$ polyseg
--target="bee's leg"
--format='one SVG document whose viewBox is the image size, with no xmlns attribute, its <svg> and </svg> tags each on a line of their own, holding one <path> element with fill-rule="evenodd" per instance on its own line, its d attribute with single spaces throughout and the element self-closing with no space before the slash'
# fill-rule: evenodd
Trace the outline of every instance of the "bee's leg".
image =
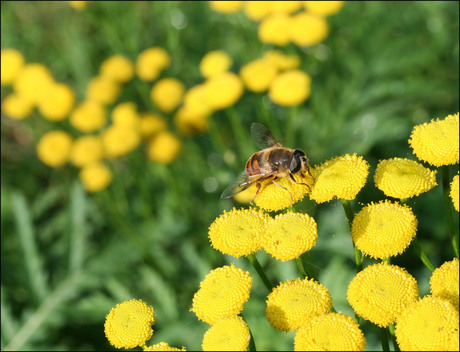
<svg viewBox="0 0 460 352">
<path fill-rule="evenodd" d="M 275 180 L 279 178 L 277 177 L 276 177 L 271 181 L 275 184 L 284 189 L 290 194 L 291 200 L 293 203 L 294 201 L 294 200 L 292 195 L 290 191 L 285 187 L 275 181 Z"/>
<path fill-rule="evenodd" d="M 289 175 L 291 179 L 294 183 L 304 185 L 308 187 L 311 192 L 311 188 L 308 184 L 304 183 L 297 182 L 291 173 Z"/>
<path fill-rule="evenodd" d="M 273 176 L 271 175 L 267 175 L 269 176 L 263 176 L 258 179 L 254 182 L 257 182 L 257 190 L 251 202 L 250 201 L 251 206 L 254 202 L 261 188 L 262 184 L 261 182 L 266 180 Z"/>
<path fill-rule="evenodd" d="M 310 167 L 307 163 L 306 167 L 307 165 L 307 171 L 312 178 L 314 179 L 314 178 L 310 171 Z"/>
</svg>

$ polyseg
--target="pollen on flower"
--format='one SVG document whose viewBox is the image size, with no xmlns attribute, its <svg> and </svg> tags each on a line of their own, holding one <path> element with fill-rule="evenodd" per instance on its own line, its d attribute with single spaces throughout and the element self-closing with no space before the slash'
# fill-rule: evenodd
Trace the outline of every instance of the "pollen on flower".
<svg viewBox="0 0 460 352">
<path fill-rule="evenodd" d="M 298 278 L 294 280 L 289 280 L 277 286 L 268 296 L 266 302 L 267 306 L 265 312 L 268 320 L 273 327 L 281 331 L 290 331 L 297 330 L 308 321 L 314 317 L 329 312 L 332 307 L 332 299 L 326 287 L 312 279 L 302 279 Z"/>
<path fill-rule="evenodd" d="M 153 308 L 141 300 L 132 299 L 132 300 L 117 304 L 108 314 L 104 325 L 105 334 L 111 345 L 117 348 L 132 348 L 143 345 L 146 341 L 150 339 L 153 333 L 151 326 L 155 322 L 155 317 Z"/>
<path fill-rule="evenodd" d="M 143 351 L 186 351 L 186 349 L 183 345 L 181 349 L 174 347 L 171 346 L 167 343 L 165 342 L 161 342 L 150 346 L 143 346 Z"/>
<path fill-rule="evenodd" d="M 356 313 L 358 315 L 381 327 L 385 327 L 392 323 L 406 307 L 416 301 L 419 297 L 419 291 L 416 280 L 404 269 L 398 266 L 381 263 L 366 267 L 355 276 L 349 285 L 347 293 L 347 297 L 348 301 Z"/>
<path fill-rule="evenodd" d="M 262 235 L 262 246 L 266 252 L 270 253 L 274 258 L 284 261 L 290 260 L 298 257 L 302 254 L 311 249 L 315 244 L 317 236 L 317 226 L 315 220 L 307 214 L 289 212 L 277 215 L 275 218 L 268 220 L 265 230 Z"/>
<path fill-rule="evenodd" d="M 452 200 L 455 210 L 459 211 L 460 206 L 459 205 L 459 174 L 457 174 L 453 179 L 450 185 L 450 196 Z"/>
<path fill-rule="evenodd" d="M 448 300 L 455 306 L 458 311 L 459 307 L 459 259 L 455 257 L 452 261 L 446 262 L 443 264 L 433 272 L 430 281 L 431 294 L 436 297 L 440 297 Z"/>
<path fill-rule="evenodd" d="M 202 347 L 203 351 L 247 351 L 250 340 L 250 333 L 249 328 L 241 316 L 236 315 L 229 317 L 225 317 L 219 320 L 208 329 L 204 335 L 202 343 Z"/>
<path fill-rule="evenodd" d="M 407 159 L 397 158 L 392 158 L 394 159 L 383 160 L 378 163 L 374 178 L 376 187 L 383 191 L 386 196 L 397 198 L 409 198 L 428 191 L 437 185 L 436 178 L 437 171 L 432 171 L 415 161 Z"/>
<path fill-rule="evenodd" d="M 193 298 L 193 304 L 190 310 L 196 314 L 198 318 L 212 325 L 221 318 L 236 315 L 240 313 L 244 304 L 249 298 L 250 292 L 252 285 L 252 279 L 249 273 L 238 268 L 231 264 L 231 266 L 224 266 L 211 271 L 200 284 L 200 288 L 195 294 Z"/>
<path fill-rule="evenodd" d="M 378 203 L 372 203 L 363 208 L 354 218 L 351 231 L 353 241 L 358 249 L 364 253 L 374 258 L 382 259 L 400 254 L 408 247 L 415 236 L 418 222 L 410 207 L 386 200 Z"/>
<path fill-rule="evenodd" d="M 340 313 L 327 313 L 329 314 L 320 315 L 313 318 L 300 327 L 296 334 L 294 341 L 294 351 L 364 351 L 366 346 L 366 340 L 363 333 L 355 319 Z"/>
</svg>

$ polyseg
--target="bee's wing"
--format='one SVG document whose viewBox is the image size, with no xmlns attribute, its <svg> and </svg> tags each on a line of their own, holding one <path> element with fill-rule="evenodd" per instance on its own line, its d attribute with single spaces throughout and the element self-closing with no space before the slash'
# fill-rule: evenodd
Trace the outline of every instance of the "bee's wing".
<svg viewBox="0 0 460 352">
<path fill-rule="evenodd" d="M 239 177 L 234 180 L 222 193 L 221 195 L 221 199 L 226 199 L 232 197 L 238 193 L 239 193 L 250 187 L 256 180 L 257 179 L 251 179 L 247 176 L 246 172 L 242 172 L 239 176 Z"/>
<path fill-rule="evenodd" d="M 260 149 L 264 149 L 277 146 L 280 147 L 284 147 L 282 143 L 275 137 L 272 134 L 269 129 L 259 123 L 255 122 L 251 126 L 251 135 L 255 143 Z"/>
</svg>

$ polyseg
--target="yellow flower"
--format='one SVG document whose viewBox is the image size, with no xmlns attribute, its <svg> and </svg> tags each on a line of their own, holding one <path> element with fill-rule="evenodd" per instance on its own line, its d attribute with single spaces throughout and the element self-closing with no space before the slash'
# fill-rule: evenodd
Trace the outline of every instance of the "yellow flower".
<svg viewBox="0 0 460 352">
<path fill-rule="evenodd" d="M 361 157 L 357 157 L 356 153 L 351 155 L 347 154 L 343 156 L 333 158 L 330 160 L 313 169 L 313 174 L 315 181 L 310 197 L 318 203 L 326 202 L 336 198 L 348 200 L 354 199 L 359 191 L 363 188 L 367 179 L 369 166 L 368 162 Z"/>
<path fill-rule="evenodd" d="M 419 296 L 419 291 L 416 280 L 403 268 L 397 266 L 384 263 L 380 263 L 366 267 L 355 276 L 349 285 L 347 293 L 347 297 L 348 301 L 356 313 L 358 315 L 381 327 L 385 327 L 394 322 L 395 320 L 407 306 L 418 300 Z"/>
<path fill-rule="evenodd" d="M 249 299 L 250 292 L 252 284 L 252 279 L 249 273 L 238 268 L 231 264 L 231 266 L 226 266 L 220 267 L 211 271 L 200 284 L 200 288 L 195 294 L 193 298 L 193 307 L 189 310 L 194 312 L 200 320 L 204 321 L 212 325 L 222 318 L 237 315 L 242 311 L 244 303 Z"/>
<path fill-rule="evenodd" d="M 433 272 L 430 281 L 431 294 L 436 297 L 444 298 L 448 300 L 455 306 L 458 311 L 459 307 L 459 262 L 458 258 L 454 258 L 452 261 L 446 262 L 443 264 Z"/>
<path fill-rule="evenodd" d="M 32 103 L 21 96 L 14 93 L 11 93 L 3 99 L 1 105 L 1 109 L 5 115 L 12 119 L 21 120 L 31 115 L 34 107 Z"/>
<path fill-rule="evenodd" d="M 274 103 L 285 106 L 292 106 L 297 105 L 309 98 L 311 90 L 311 79 L 309 75 L 299 70 L 290 70 L 282 73 L 275 77 L 270 86 L 269 94 L 270 98 Z"/>
<path fill-rule="evenodd" d="M 400 254 L 409 246 L 416 233 L 418 222 L 410 207 L 386 200 L 379 203 L 372 203 L 363 208 L 354 218 L 351 231 L 353 241 L 358 249 L 373 258 L 383 259 Z"/>
<path fill-rule="evenodd" d="M 293 13 L 300 9 L 302 5 L 301 1 L 271 1 L 270 6 L 272 12 L 277 13 L 279 12 L 284 13 Z"/>
<path fill-rule="evenodd" d="M 121 125 L 113 124 L 106 129 L 102 134 L 102 139 L 106 156 L 109 158 L 116 158 L 124 155 L 129 153 L 139 145 L 140 141 L 140 136 L 138 132 L 131 128 Z"/>
<path fill-rule="evenodd" d="M 101 190 L 106 188 L 110 183 L 112 179 L 112 174 L 109 168 L 101 162 L 93 162 L 95 163 L 85 164 L 80 171 L 79 176 L 86 190 L 90 192 L 97 192 Z"/>
<path fill-rule="evenodd" d="M 234 315 L 236 316 L 224 317 L 212 325 L 206 332 L 203 337 L 202 346 L 203 351 L 247 351 L 250 340 L 250 333 L 247 325 L 241 316 Z"/>
<path fill-rule="evenodd" d="M 102 159 L 104 154 L 102 142 L 100 138 L 96 136 L 86 135 L 88 136 L 83 136 L 75 140 L 72 147 L 70 158 L 71 161 L 75 166 L 80 167 L 84 166 L 88 164 L 93 163 Z"/>
<path fill-rule="evenodd" d="M 175 126 L 179 132 L 186 136 L 189 136 L 195 134 L 203 133 L 207 131 L 209 126 L 209 115 L 204 115 L 197 112 L 188 105 L 185 105 L 178 109 L 174 117 L 174 122 Z"/>
<path fill-rule="evenodd" d="M 415 126 L 410 137 L 409 143 L 418 159 L 429 163 L 435 166 L 451 165 L 459 163 L 459 113 L 455 114 L 449 115 L 443 120 L 436 119 L 424 124 Z"/>
<path fill-rule="evenodd" d="M 268 50 L 263 55 L 263 59 L 270 62 L 280 71 L 297 69 L 300 64 L 300 60 L 299 56 L 295 55 L 285 55 L 282 51 L 276 50 Z"/>
<path fill-rule="evenodd" d="M 276 66 L 272 63 L 266 60 L 262 59 L 258 59 L 250 62 L 242 67 L 240 71 L 240 75 L 247 88 L 252 91 L 257 92 L 263 92 L 267 90 L 272 82 L 275 78 L 278 72 Z"/>
<path fill-rule="evenodd" d="M 75 94 L 73 90 L 67 85 L 59 83 L 52 83 L 46 93 L 38 103 L 38 108 L 41 114 L 47 119 L 53 121 L 61 121 L 65 119 L 70 113 L 74 106 L 75 102 Z"/>
<path fill-rule="evenodd" d="M 131 60 L 121 55 L 115 55 L 108 58 L 101 64 L 100 71 L 100 75 L 106 77 L 118 83 L 125 83 L 132 79 L 134 75 L 134 66 Z"/>
<path fill-rule="evenodd" d="M 168 67 L 170 64 L 170 57 L 168 53 L 163 48 L 159 47 L 151 47 L 141 52 L 137 58 L 135 65 L 135 69 L 136 73 L 140 79 L 148 82 L 152 81 L 158 77 L 161 71 Z"/>
<path fill-rule="evenodd" d="M 265 312 L 268 320 L 273 327 L 282 331 L 290 331 L 297 330 L 307 322 L 316 316 L 325 314 L 331 310 L 332 306 L 332 299 L 326 287 L 312 279 L 302 279 L 298 278 L 294 280 L 288 280 L 284 283 L 280 283 L 268 296 L 266 302 L 267 306 Z"/>
<path fill-rule="evenodd" d="M 184 100 L 184 106 L 186 110 L 195 115 L 204 117 L 209 115 L 213 112 L 211 108 L 207 102 L 207 92 L 205 84 L 199 84 L 192 87 L 185 92 L 183 102 Z"/>
<path fill-rule="evenodd" d="M 226 13 L 226 14 L 238 12 L 243 6 L 243 1 L 209 1 L 209 5 L 214 11 L 222 13 Z"/>
<path fill-rule="evenodd" d="M 271 12 L 271 7 L 270 5 L 271 1 L 245 1 L 244 4 L 244 11 L 247 17 L 252 20 L 255 21 L 259 21 L 266 16 Z"/>
<path fill-rule="evenodd" d="M 132 300 L 117 304 L 115 308 L 112 308 L 106 318 L 104 326 L 105 334 L 111 345 L 117 348 L 132 348 L 143 345 L 146 341 L 150 339 L 153 333 L 151 326 L 155 320 L 154 309 L 150 306 L 141 300 L 132 299 Z"/>
<path fill-rule="evenodd" d="M 228 54 L 221 50 L 216 50 L 207 53 L 201 60 L 199 68 L 201 73 L 205 78 L 209 78 L 220 74 L 228 71 L 232 64 L 232 58 Z"/>
<path fill-rule="evenodd" d="M 141 135 L 144 139 L 151 137 L 159 132 L 167 129 L 167 123 L 164 117 L 148 112 L 140 114 L 139 130 Z"/>
<path fill-rule="evenodd" d="M 68 133 L 61 131 L 51 131 L 42 136 L 37 145 L 37 153 L 40 160 L 47 165 L 53 167 L 58 167 L 63 165 L 67 163 L 69 159 L 72 145 L 72 137 Z"/>
<path fill-rule="evenodd" d="M 168 131 L 162 131 L 152 138 L 148 145 L 148 149 L 147 153 L 150 160 L 163 164 L 169 164 L 177 157 L 180 152 L 182 148 L 182 144 L 180 140 L 174 135 Z"/>
<path fill-rule="evenodd" d="M 131 128 L 135 130 L 139 130 L 140 121 L 140 117 L 137 111 L 137 107 L 135 103 L 131 102 L 124 102 L 116 105 L 112 111 L 112 122 L 117 125 L 126 127 Z"/>
<path fill-rule="evenodd" d="M 118 98 L 120 94 L 121 90 L 120 84 L 116 82 L 111 79 L 104 76 L 96 76 L 91 79 L 87 87 L 86 94 L 86 99 L 98 102 L 105 105 L 110 105 L 114 103 Z"/>
<path fill-rule="evenodd" d="M 83 10 L 88 5 L 89 1 L 68 1 L 69 5 L 73 8 L 77 10 Z"/>
<path fill-rule="evenodd" d="M 12 49 L 1 49 L 1 85 L 8 85 L 12 84 L 15 79 L 20 71 L 23 67 L 25 63 L 25 60 L 22 54 L 18 50 Z"/>
<path fill-rule="evenodd" d="M 453 179 L 450 185 L 450 196 L 452 200 L 454 207 L 457 211 L 458 213 L 459 209 L 459 174 L 457 174 Z"/>
<path fill-rule="evenodd" d="M 439 297 L 425 296 L 424 298 L 413 304 L 403 311 L 397 319 L 395 333 L 398 344 L 401 350 L 406 351 L 459 351 L 459 313 L 450 302 Z"/>
<path fill-rule="evenodd" d="M 437 185 L 436 178 L 437 171 L 432 171 L 413 160 L 397 158 L 379 161 L 374 177 L 376 187 L 383 191 L 386 196 L 397 198 L 410 198 L 430 190 Z"/>
<path fill-rule="evenodd" d="M 289 25 L 290 27 L 291 18 L 287 15 L 283 13 L 276 13 L 268 16 L 263 19 L 259 26 L 258 31 L 258 35 L 260 40 L 264 43 L 277 45 L 282 46 L 286 45 L 290 42 Z"/>
<path fill-rule="evenodd" d="M 235 104 L 239 99 L 243 93 L 244 89 L 242 81 L 236 74 L 230 72 L 226 72 L 212 77 L 205 82 L 206 96 L 206 102 L 210 108 L 215 110 L 227 108 Z"/>
<path fill-rule="evenodd" d="M 167 112 L 171 112 L 178 107 L 182 100 L 185 90 L 185 85 L 177 79 L 173 78 L 164 78 L 159 81 L 153 86 L 150 94 L 152 100 L 162 111 Z"/>
<path fill-rule="evenodd" d="M 106 109 L 102 104 L 95 101 L 87 101 L 89 100 L 83 102 L 75 108 L 70 117 L 70 121 L 71 125 L 80 131 L 87 133 L 91 132 L 96 131 L 105 126 L 107 121 L 107 113 Z"/>
<path fill-rule="evenodd" d="M 315 16 L 305 12 L 302 12 L 298 14 L 293 16 L 289 26 L 289 37 L 292 42 L 300 46 L 309 46 L 317 44 L 324 40 L 327 36 L 329 31 L 328 23 L 324 18 Z"/>
<path fill-rule="evenodd" d="M 164 342 L 161 342 L 154 345 L 149 346 L 145 346 L 143 347 L 143 351 L 186 351 L 186 349 L 183 345 L 181 349 L 173 347 L 171 347 L 168 343 Z"/>
<path fill-rule="evenodd" d="M 48 90 L 54 82 L 54 80 L 48 68 L 41 64 L 37 63 L 33 63 L 25 66 L 18 72 L 14 81 L 13 86 L 14 89 L 17 94 L 34 104 L 38 103 L 48 92 Z"/>
<path fill-rule="evenodd" d="M 363 333 L 358 324 L 354 319 L 346 315 L 339 313 L 329 313 L 323 315 L 317 316 L 313 318 L 300 327 L 295 336 L 294 343 L 294 351 L 364 351 L 366 346 L 366 340 Z"/>
<path fill-rule="evenodd" d="M 297 258 L 302 254 L 311 249 L 315 244 L 317 236 L 317 226 L 315 220 L 306 214 L 298 213 L 288 212 L 283 214 L 278 215 L 267 222 L 266 229 L 262 235 L 262 246 L 265 251 L 274 257 L 279 260 L 285 261 Z"/>
<path fill-rule="evenodd" d="M 225 254 L 232 255 L 236 257 L 244 256 L 258 251 L 261 247 L 260 237 L 262 236 L 265 230 L 265 222 L 268 218 L 262 211 L 258 211 L 252 208 L 248 209 L 243 209 L 237 210 L 234 208 L 229 212 L 224 211 L 210 226 L 208 234 L 212 247 Z"/>
<path fill-rule="evenodd" d="M 342 9 L 345 4 L 345 1 L 303 1 L 305 8 L 311 13 L 315 15 L 322 16 L 326 17 L 327 16 L 333 15 L 337 13 Z"/>
</svg>

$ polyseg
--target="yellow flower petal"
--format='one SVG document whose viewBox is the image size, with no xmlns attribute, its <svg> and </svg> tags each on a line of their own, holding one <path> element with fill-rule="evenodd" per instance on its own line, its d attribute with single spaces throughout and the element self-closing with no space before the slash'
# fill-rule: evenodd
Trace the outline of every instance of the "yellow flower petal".
<svg viewBox="0 0 460 352">
<path fill-rule="evenodd" d="M 242 318 L 239 316 L 233 316 L 227 317 L 221 319 L 212 325 L 206 332 L 203 337 L 202 346 L 203 351 L 247 351 L 250 340 L 250 333 L 249 328 Z"/>
</svg>

